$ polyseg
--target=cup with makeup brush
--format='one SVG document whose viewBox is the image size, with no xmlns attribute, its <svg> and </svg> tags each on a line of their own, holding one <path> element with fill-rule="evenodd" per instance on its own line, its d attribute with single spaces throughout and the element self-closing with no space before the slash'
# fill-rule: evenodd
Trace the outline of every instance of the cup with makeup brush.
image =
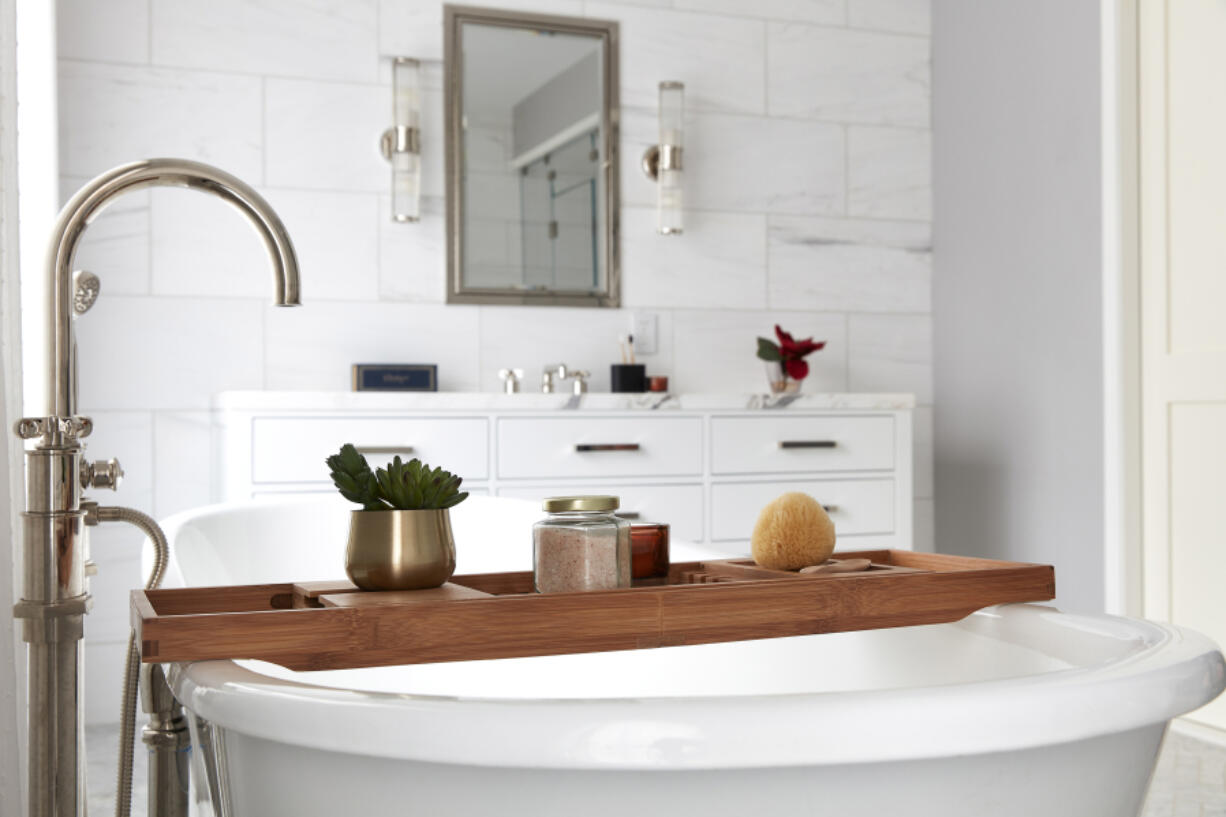
<svg viewBox="0 0 1226 817">
<path fill-rule="evenodd" d="M 621 363 L 612 364 L 610 373 L 611 391 L 617 393 L 641 393 L 647 390 L 646 368 L 644 364 L 640 364 L 635 361 L 634 342 L 634 335 L 624 335 L 619 337 L 619 345 L 621 357 Z"/>
</svg>

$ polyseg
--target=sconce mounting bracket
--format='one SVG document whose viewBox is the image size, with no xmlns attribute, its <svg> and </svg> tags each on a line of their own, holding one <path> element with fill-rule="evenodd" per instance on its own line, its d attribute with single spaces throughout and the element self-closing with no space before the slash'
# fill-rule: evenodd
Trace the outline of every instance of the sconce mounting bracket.
<svg viewBox="0 0 1226 817">
<path fill-rule="evenodd" d="M 659 170 L 682 170 L 682 147 L 674 145 L 665 144 L 663 145 L 652 145 L 644 152 L 641 162 L 641 166 L 646 175 L 653 180 L 658 181 Z"/>
<path fill-rule="evenodd" d="M 658 177 L 660 153 L 660 147 L 657 145 L 652 145 L 644 152 L 641 162 L 641 166 L 645 174 L 654 181 L 658 181 Z"/>
<path fill-rule="evenodd" d="M 381 136 L 380 143 L 381 152 L 385 159 L 391 161 L 394 154 L 399 153 L 420 154 L 420 132 L 418 128 L 398 125 L 385 130 Z"/>
</svg>

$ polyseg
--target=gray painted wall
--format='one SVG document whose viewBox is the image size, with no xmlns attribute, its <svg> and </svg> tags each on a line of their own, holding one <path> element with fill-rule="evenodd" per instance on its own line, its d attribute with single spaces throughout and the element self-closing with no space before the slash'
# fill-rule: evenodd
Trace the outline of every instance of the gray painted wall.
<svg viewBox="0 0 1226 817">
<path fill-rule="evenodd" d="M 1100 610 L 1104 603 L 1102 258 L 1101 221 L 1100 13 L 1098 0 L 936 0 L 933 7 L 934 227 L 934 386 L 941 399 L 935 415 L 935 492 L 940 498 L 934 530 L 939 551 L 1050 563 L 1057 567 L 1058 603 L 1065 609 Z"/>
</svg>

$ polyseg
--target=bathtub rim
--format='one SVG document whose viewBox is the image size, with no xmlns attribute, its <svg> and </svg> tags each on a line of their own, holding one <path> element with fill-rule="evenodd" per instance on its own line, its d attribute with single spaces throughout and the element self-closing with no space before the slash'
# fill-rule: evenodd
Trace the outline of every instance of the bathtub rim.
<svg viewBox="0 0 1226 817">
<path fill-rule="evenodd" d="M 1147 646 L 1108 663 L 1013 678 L 883 690 L 724 696 L 575 699 L 501 699 L 366 692 L 272 677 L 225 660 L 171 666 L 171 685 L 187 709 L 220 727 L 277 742 L 358 755 L 424 762 L 511 768 L 653 770 L 744 768 L 894 761 L 1013 750 L 1074 741 L 1165 722 L 1210 700 L 1226 685 L 1226 664 L 1216 646 L 1203 635 L 1169 625 L 1110 616 L 1065 614 L 1045 605 L 1019 604 L 988 608 L 972 615 L 1034 615 L 1068 625 L 1094 622 L 1162 634 Z M 813 724 L 820 724 L 821 738 L 814 740 Z"/>
</svg>

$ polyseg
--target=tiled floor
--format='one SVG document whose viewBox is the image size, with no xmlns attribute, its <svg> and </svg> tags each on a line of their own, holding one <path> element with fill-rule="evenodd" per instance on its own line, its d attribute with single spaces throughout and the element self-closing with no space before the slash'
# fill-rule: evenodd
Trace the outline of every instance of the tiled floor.
<svg viewBox="0 0 1226 817">
<path fill-rule="evenodd" d="M 107 817 L 114 814 L 117 779 L 118 726 L 96 726 L 86 728 L 88 812 L 91 817 Z M 144 817 L 146 813 L 146 754 L 140 740 L 140 729 L 143 723 L 138 723 L 134 762 L 132 805 L 131 813 L 135 817 Z"/>
<path fill-rule="evenodd" d="M 1173 732 L 1166 739 L 1142 817 L 1226 817 L 1226 748 Z M 95 817 L 113 814 L 116 783 L 115 768 L 118 734 L 117 727 L 92 727 L 87 730 L 89 813 Z M 145 753 L 138 741 L 135 757 L 132 814 L 136 817 L 145 815 L 146 787 Z"/>
<path fill-rule="evenodd" d="M 1168 733 L 1151 787 L 1143 817 L 1226 817 L 1226 747 L 1212 744 L 1173 731 Z"/>
</svg>

